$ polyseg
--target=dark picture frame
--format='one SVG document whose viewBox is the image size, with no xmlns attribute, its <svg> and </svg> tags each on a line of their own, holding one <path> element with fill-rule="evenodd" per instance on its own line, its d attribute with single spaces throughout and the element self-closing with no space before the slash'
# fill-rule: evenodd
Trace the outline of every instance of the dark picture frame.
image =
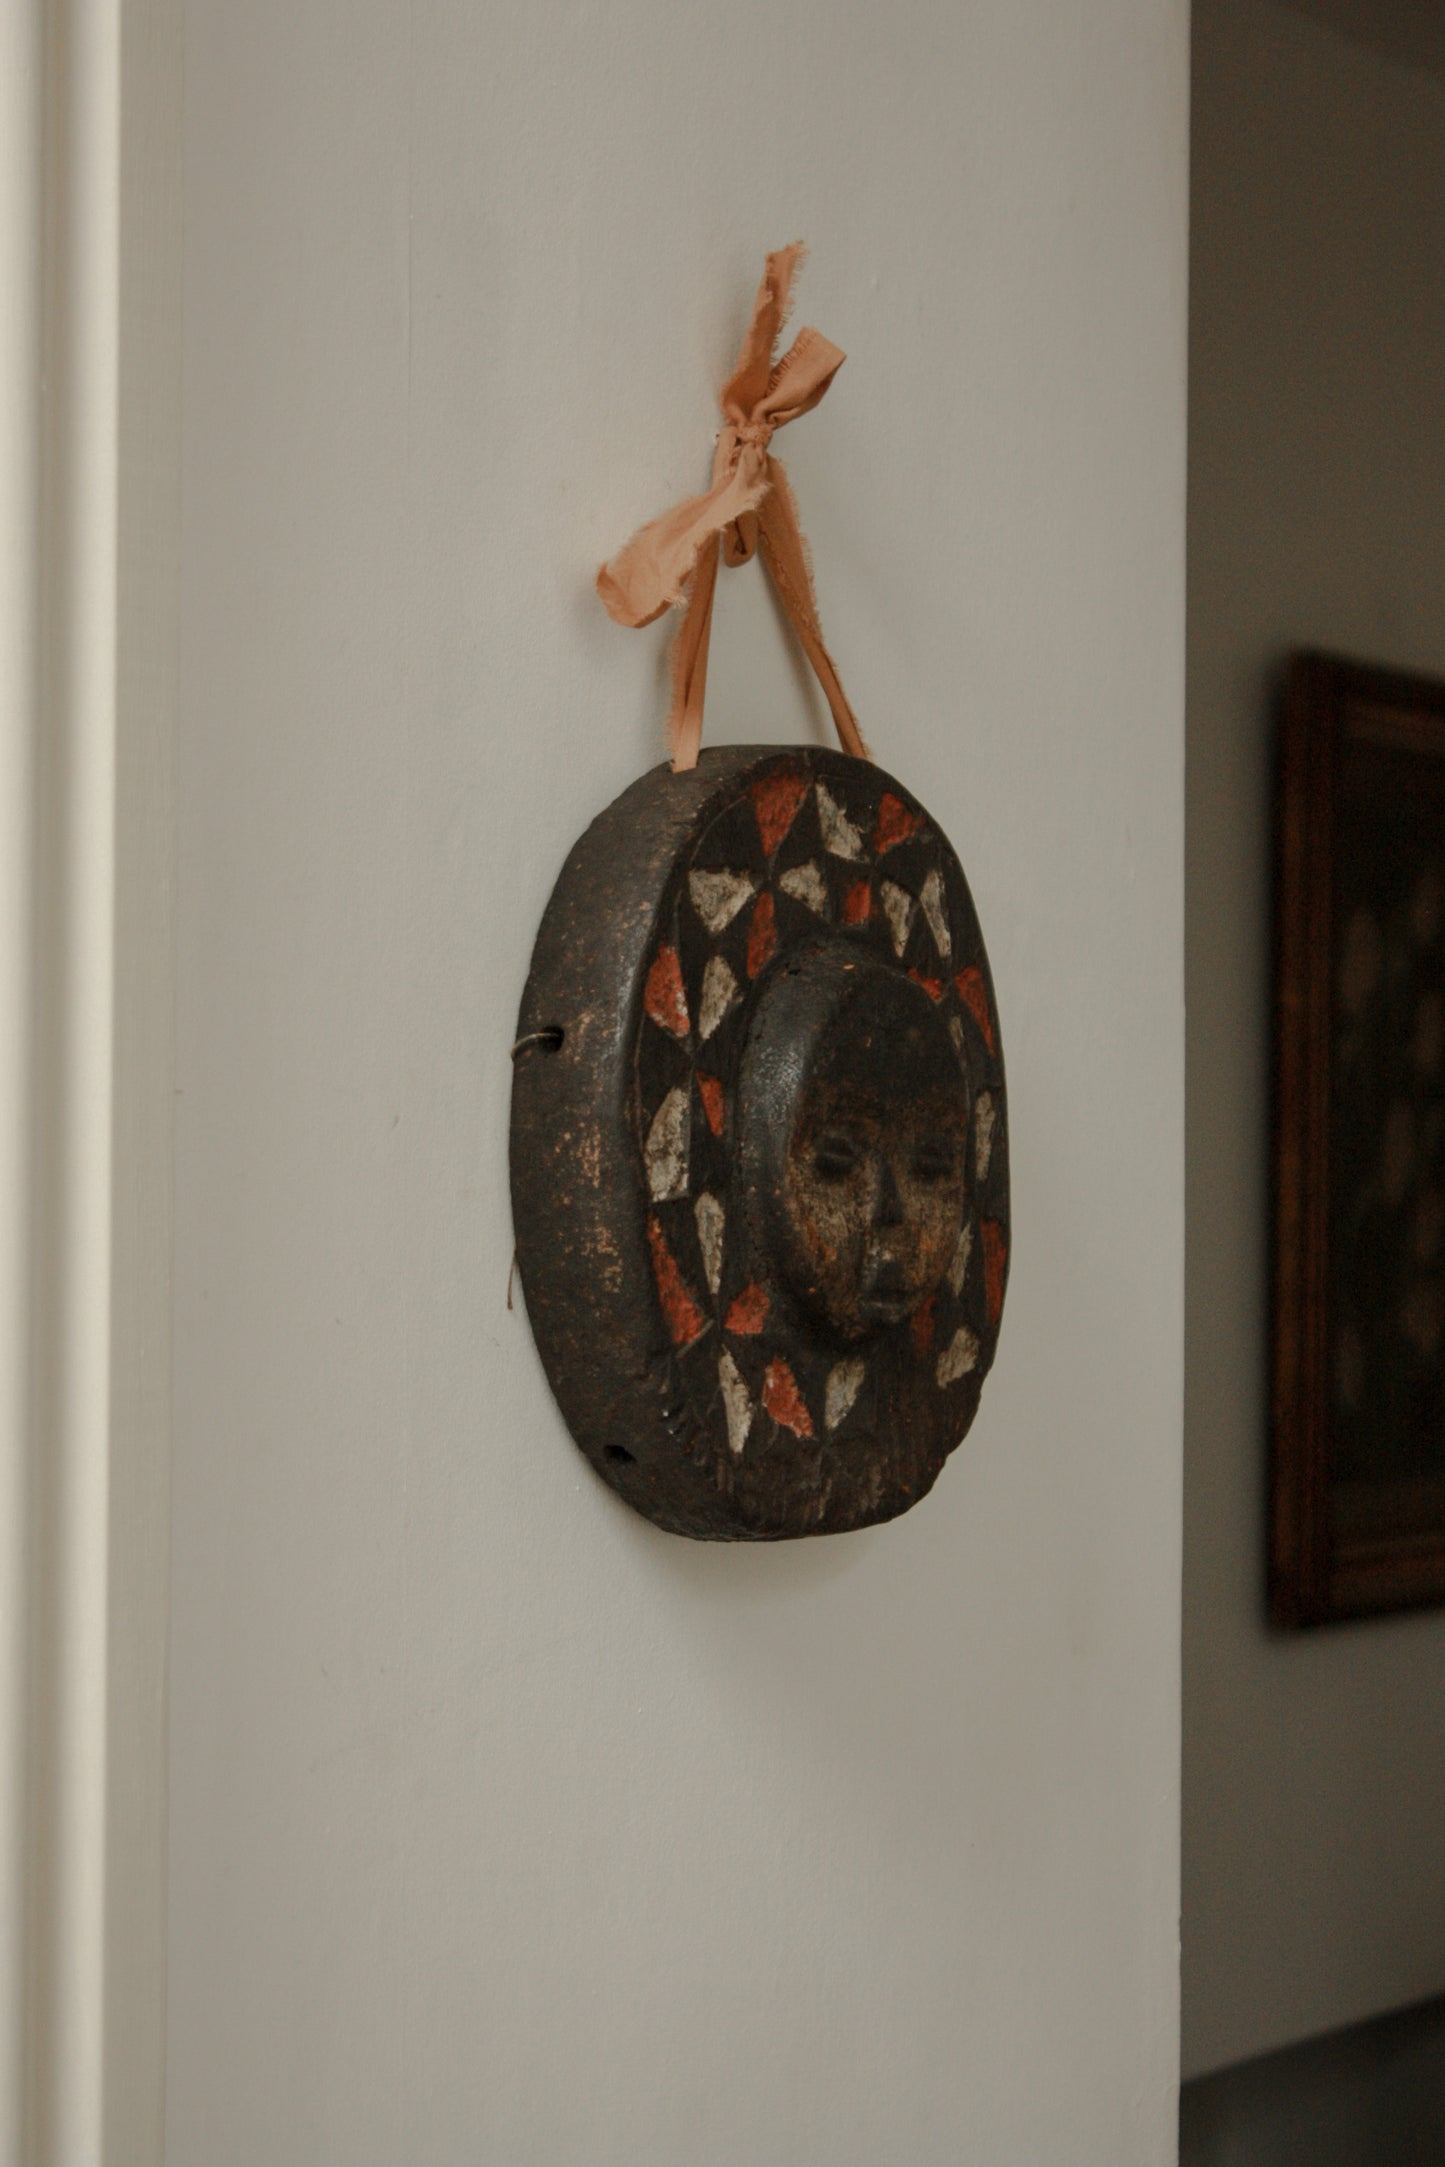
<svg viewBox="0 0 1445 2167">
<path fill-rule="evenodd" d="M 1269 1608 L 1277 1626 L 1296 1627 L 1445 1603 L 1445 683 L 1305 652 L 1290 660 L 1282 702 L 1276 799 L 1276 884 L 1272 1437 L 1269 1530 Z"/>
</svg>

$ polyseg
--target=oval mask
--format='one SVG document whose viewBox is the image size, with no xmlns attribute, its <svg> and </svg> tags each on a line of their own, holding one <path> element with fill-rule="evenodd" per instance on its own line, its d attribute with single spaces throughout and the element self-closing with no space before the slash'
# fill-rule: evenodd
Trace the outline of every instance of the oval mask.
<svg viewBox="0 0 1445 2167">
<path fill-rule="evenodd" d="M 652 770 L 594 822 L 569 855 L 541 926 L 518 1025 L 510 1149 L 518 1266 L 542 1363 L 570 1429 L 594 1466 L 621 1495 L 660 1526 L 698 1538 L 765 1539 L 853 1529 L 898 1515 L 924 1495 L 972 1420 L 997 1339 L 1010 1251 L 1004 1068 L 989 969 L 966 880 L 948 841 L 911 794 L 874 765 L 832 751 L 730 747 L 704 752 L 695 771 Z"/>
</svg>

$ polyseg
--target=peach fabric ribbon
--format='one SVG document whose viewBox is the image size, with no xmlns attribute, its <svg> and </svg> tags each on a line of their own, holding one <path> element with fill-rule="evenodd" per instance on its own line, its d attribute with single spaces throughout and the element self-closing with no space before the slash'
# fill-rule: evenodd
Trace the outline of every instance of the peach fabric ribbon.
<svg viewBox="0 0 1445 2167">
<path fill-rule="evenodd" d="M 597 590 L 612 619 L 628 627 L 648 626 L 672 606 L 687 605 L 671 653 L 672 697 L 667 729 L 676 771 L 695 767 L 700 746 L 713 604 L 720 551 L 730 567 L 744 563 L 758 551 L 826 696 L 843 750 L 861 758 L 871 758 L 823 639 L 806 543 L 786 471 L 770 449 L 773 433 L 819 404 L 846 356 L 815 329 L 805 327 L 779 362 L 772 359 L 804 248 L 797 243 L 769 255 L 734 371 L 719 396 L 724 424 L 718 435 L 711 486 L 705 494 L 684 500 L 641 529 L 598 573 Z"/>
</svg>

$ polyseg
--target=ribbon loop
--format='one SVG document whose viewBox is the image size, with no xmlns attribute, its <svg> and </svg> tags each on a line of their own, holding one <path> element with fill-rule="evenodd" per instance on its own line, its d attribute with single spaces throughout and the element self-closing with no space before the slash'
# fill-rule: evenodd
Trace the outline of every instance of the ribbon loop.
<svg viewBox="0 0 1445 2167">
<path fill-rule="evenodd" d="M 724 424 L 718 435 L 711 488 L 704 495 L 684 500 L 644 527 L 598 572 L 597 591 L 613 620 L 632 628 L 650 624 L 672 606 L 686 605 L 671 654 L 672 702 L 667 725 L 675 770 L 695 767 L 700 744 L 712 610 L 719 556 L 733 567 L 759 553 L 823 690 L 843 749 L 859 758 L 870 756 L 821 633 L 807 547 L 784 468 L 770 450 L 773 433 L 819 404 L 845 358 L 841 350 L 812 328 L 804 328 L 777 363 L 772 360 L 804 249 L 797 243 L 769 255 L 735 367 L 719 398 Z"/>
</svg>

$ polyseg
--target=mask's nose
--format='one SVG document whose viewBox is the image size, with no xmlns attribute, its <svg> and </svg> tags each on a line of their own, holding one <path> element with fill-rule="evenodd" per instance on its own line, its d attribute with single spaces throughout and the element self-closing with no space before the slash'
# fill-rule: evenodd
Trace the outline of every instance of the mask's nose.
<svg viewBox="0 0 1445 2167">
<path fill-rule="evenodd" d="M 886 1154 L 879 1158 L 869 1223 L 873 1229 L 879 1231 L 898 1227 L 903 1224 L 904 1215 L 901 1195 L 890 1158 Z"/>
</svg>

